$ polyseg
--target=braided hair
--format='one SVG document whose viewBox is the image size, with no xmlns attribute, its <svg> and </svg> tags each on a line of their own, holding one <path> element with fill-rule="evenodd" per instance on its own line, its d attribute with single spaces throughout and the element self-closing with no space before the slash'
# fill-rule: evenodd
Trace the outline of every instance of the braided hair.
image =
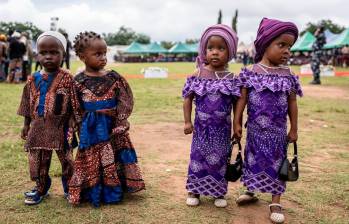
<svg viewBox="0 0 349 224">
<path fill-rule="evenodd" d="M 92 40 L 97 39 L 102 39 L 101 35 L 98 34 L 92 31 L 86 31 L 84 32 L 80 32 L 75 38 L 73 47 L 77 56 L 80 56 L 87 47 L 88 47 Z"/>
</svg>

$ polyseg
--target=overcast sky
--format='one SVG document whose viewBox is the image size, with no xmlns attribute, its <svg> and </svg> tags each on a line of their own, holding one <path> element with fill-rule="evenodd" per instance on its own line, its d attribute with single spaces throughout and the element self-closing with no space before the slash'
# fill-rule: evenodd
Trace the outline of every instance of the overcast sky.
<svg viewBox="0 0 349 224">
<path fill-rule="evenodd" d="M 172 41 L 183 41 L 188 38 L 199 38 L 205 28 L 216 23 L 219 9 L 223 12 L 223 23 L 230 26 L 235 9 L 239 9 L 238 26 L 238 34 L 240 41 L 251 42 L 255 37 L 260 20 L 264 17 L 275 18 L 294 22 L 301 31 L 309 21 L 316 22 L 322 19 L 330 19 L 343 26 L 349 27 L 349 0 L 294 0 L 290 1 L 272 0 L 259 1 L 255 0 L 122 0 L 107 1 L 103 0 L 85 1 L 72 0 L 54 1 L 60 4 L 45 0 L 0 0 L 0 21 L 17 21 L 21 22 L 30 21 L 43 30 L 49 30 L 50 17 L 59 17 L 58 26 L 68 31 L 71 41 L 78 32 L 90 30 L 100 33 L 116 32 L 121 25 L 129 27 L 137 32 L 149 35 L 153 41 L 167 40 Z"/>
</svg>

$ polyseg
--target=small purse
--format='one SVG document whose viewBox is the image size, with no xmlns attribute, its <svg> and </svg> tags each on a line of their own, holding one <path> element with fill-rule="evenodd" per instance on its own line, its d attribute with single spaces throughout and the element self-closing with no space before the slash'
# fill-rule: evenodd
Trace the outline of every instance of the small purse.
<svg viewBox="0 0 349 224">
<path fill-rule="evenodd" d="M 226 171 L 225 178 L 227 181 L 234 182 L 238 180 L 241 176 L 242 174 L 242 170 L 243 162 L 241 154 L 241 145 L 239 141 L 233 140 L 232 140 L 231 144 L 231 148 L 227 161 L 227 169 Z M 238 153 L 234 162 L 232 163 L 230 163 L 230 162 L 234 144 L 238 144 Z"/>
<path fill-rule="evenodd" d="M 287 152 L 285 158 L 283 161 L 279 171 L 279 176 L 280 180 L 285 181 L 297 181 L 299 177 L 298 161 L 297 154 L 297 143 L 295 142 L 293 143 L 294 149 L 294 156 L 291 162 L 290 163 L 287 157 Z M 288 144 L 287 147 L 288 149 Z"/>
</svg>

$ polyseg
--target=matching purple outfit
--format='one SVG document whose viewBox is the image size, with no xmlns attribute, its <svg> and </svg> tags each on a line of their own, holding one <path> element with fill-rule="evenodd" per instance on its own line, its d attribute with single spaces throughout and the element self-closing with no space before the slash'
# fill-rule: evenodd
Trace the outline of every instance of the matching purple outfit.
<svg viewBox="0 0 349 224">
<path fill-rule="evenodd" d="M 188 177 L 186 187 L 189 192 L 196 194 L 207 195 L 215 197 L 224 196 L 227 192 L 227 182 L 224 177 L 226 170 L 226 163 L 230 148 L 230 140 L 232 135 L 231 131 L 232 123 L 231 113 L 233 104 L 240 95 L 240 89 L 237 85 L 237 79 L 227 72 L 219 75 L 227 75 L 227 77 L 220 79 L 216 77 L 214 72 L 202 68 L 199 76 L 192 76 L 187 79 L 183 91 L 183 97 L 187 97 L 193 93 L 196 107 L 193 138 L 191 148 L 190 162 L 188 172 Z"/>
<path fill-rule="evenodd" d="M 247 135 L 244 160 L 243 173 L 241 180 L 249 191 L 255 191 L 277 195 L 284 193 L 285 189 L 285 182 L 278 179 L 278 172 L 287 151 L 287 126 L 288 104 L 288 95 L 295 94 L 302 96 L 302 91 L 297 77 L 292 75 L 288 67 L 272 68 L 265 67 L 259 64 L 255 64 L 251 70 L 243 69 L 239 76 L 240 82 L 248 91 L 247 112 L 248 116 L 246 124 L 247 130 Z"/>
</svg>

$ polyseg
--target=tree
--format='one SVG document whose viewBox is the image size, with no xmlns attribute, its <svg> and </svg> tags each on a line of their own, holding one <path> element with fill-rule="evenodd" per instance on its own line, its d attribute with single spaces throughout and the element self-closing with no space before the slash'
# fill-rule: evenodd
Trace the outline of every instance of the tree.
<svg viewBox="0 0 349 224">
<path fill-rule="evenodd" d="M 164 49 L 169 49 L 174 46 L 174 43 L 169 41 L 161 41 L 161 43 L 160 43 L 162 47 L 166 48 Z"/>
<path fill-rule="evenodd" d="M 238 15 L 238 11 L 236 8 L 235 13 L 234 17 L 233 15 L 232 24 L 232 28 L 237 34 L 237 23 Z"/>
<path fill-rule="evenodd" d="M 107 33 L 109 34 L 103 33 L 102 35 L 108 45 L 128 45 L 135 41 L 145 44 L 151 43 L 150 42 L 150 37 L 144 34 L 138 34 L 130 28 L 128 28 L 123 26 L 122 25 L 116 33 Z"/>
<path fill-rule="evenodd" d="M 150 37 L 144 34 L 140 33 L 136 35 L 136 37 L 135 41 L 142 44 L 149 44 L 151 39 L 150 38 Z"/>
<path fill-rule="evenodd" d="M 219 10 L 218 20 L 217 24 L 221 24 L 222 22 L 222 12 L 223 11 Z"/>
<path fill-rule="evenodd" d="M 186 39 L 185 42 L 187 44 L 195 44 L 199 42 L 199 39 Z"/>
<path fill-rule="evenodd" d="M 314 34 L 317 28 L 317 27 L 322 26 L 326 29 L 330 30 L 333 33 L 337 34 L 342 32 L 342 31 L 346 28 L 342 26 L 334 23 L 330 20 L 329 19 L 327 20 L 322 20 L 316 23 L 310 22 L 306 25 L 306 27 L 301 33 L 301 35 L 308 31 Z"/>
<path fill-rule="evenodd" d="M 34 23 L 28 22 L 23 23 L 17 22 L 0 22 L 0 33 L 5 33 L 6 35 L 9 31 L 28 32 L 31 37 L 35 40 L 43 31 L 33 24 Z"/>
</svg>

